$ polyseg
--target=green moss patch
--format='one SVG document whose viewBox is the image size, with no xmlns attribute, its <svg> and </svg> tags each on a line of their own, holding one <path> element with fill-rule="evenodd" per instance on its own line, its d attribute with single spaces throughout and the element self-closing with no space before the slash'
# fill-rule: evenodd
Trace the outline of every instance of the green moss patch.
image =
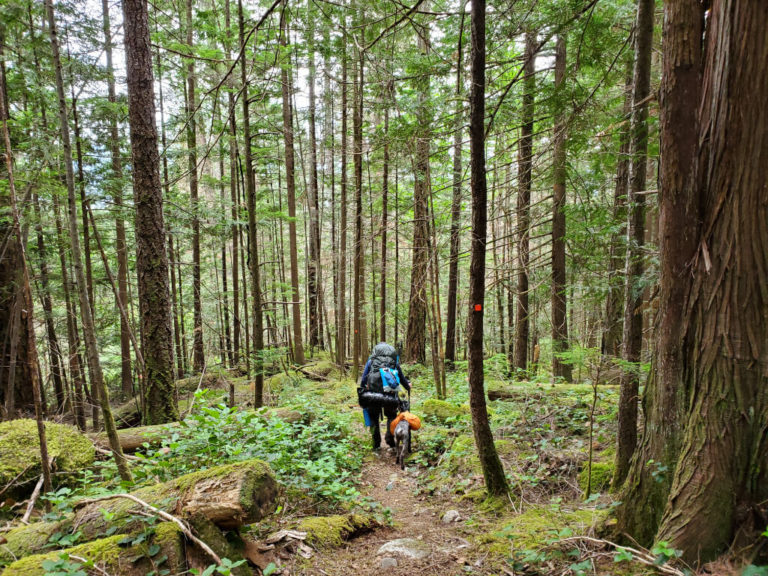
<svg viewBox="0 0 768 576">
<path fill-rule="evenodd" d="M 344 541 L 375 528 L 378 524 L 373 518 L 357 514 L 349 514 L 347 515 L 338 515 L 306 518 L 299 523 L 297 529 L 307 533 L 307 542 L 319 548 L 329 548 L 341 546 Z"/>
<path fill-rule="evenodd" d="M 83 558 L 92 562 L 110 573 L 127 575 L 144 574 L 149 571 L 149 549 L 147 543 L 128 546 L 121 545 L 122 535 L 109 537 L 70 548 L 64 551 L 70 558 L 70 562 L 81 563 L 73 557 Z M 183 536 L 179 528 L 174 523 L 164 523 L 157 526 L 156 535 L 153 541 L 161 550 L 154 555 L 158 559 L 162 556 L 167 556 L 166 565 L 175 570 L 184 567 Z M 41 576 L 47 573 L 43 566 L 44 561 L 58 561 L 61 550 L 48 553 L 28 556 L 10 564 L 3 573 L 4 576 Z"/>
<path fill-rule="evenodd" d="M 459 418 L 469 414 L 469 410 L 468 406 L 458 406 L 442 400 L 436 399 L 428 399 L 422 404 L 421 408 L 425 416 L 433 420 L 443 423 L 452 418 Z"/>
<path fill-rule="evenodd" d="M 40 446 L 36 421 L 29 419 L 20 419 L 0 423 L 0 486 L 6 485 L 18 477 L 17 483 L 23 483 L 39 477 L 41 473 Z M 91 466 L 95 458 L 95 451 L 92 442 L 75 427 L 67 425 L 47 422 L 45 426 L 49 458 L 55 458 L 55 468 L 57 472 L 75 472 Z"/>
<path fill-rule="evenodd" d="M 517 550 L 528 549 L 537 549 L 554 538 L 565 528 L 569 528 L 576 534 L 583 534 L 596 522 L 602 517 L 602 513 L 591 509 L 566 510 L 535 506 L 528 509 L 519 515 L 500 523 L 495 530 L 488 530 L 477 537 L 477 543 L 493 553 L 506 554 L 513 548 Z"/>
<path fill-rule="evenodd" d="M 604 491 L 609 488 L 614 471 L 614 465 L 613 461 L 600 461 L 598 462 L 593 462 L 591 472 L 592 477 L 591 488 L 592 493 Z M 589 476 L 589 469 L 586 463 L 579 474 L 578 479 L 579 485 L 583 492 L 587 491 Z"/>
</svg>

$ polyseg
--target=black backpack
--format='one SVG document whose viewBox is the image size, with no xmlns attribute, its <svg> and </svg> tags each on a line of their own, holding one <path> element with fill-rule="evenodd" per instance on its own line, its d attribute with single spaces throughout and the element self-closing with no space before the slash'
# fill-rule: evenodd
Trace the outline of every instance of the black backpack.
<svg viewBox="0 0 768 576">
<path fill-rule="evenodd" d="M 395 390 L 400 384 L 398 372 L 399 356 L 395 348 L 383 342 L 376 345 L 371 353 L 370 360 L 371 363 L 366 383 L 362 383 L 364 388 L 368 391 L 382 393 Z"/>
</svg>

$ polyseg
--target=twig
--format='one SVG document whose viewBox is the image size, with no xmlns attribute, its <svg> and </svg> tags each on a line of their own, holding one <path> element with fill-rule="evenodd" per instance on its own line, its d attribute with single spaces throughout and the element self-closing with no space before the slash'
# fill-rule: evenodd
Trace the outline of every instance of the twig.
<svg viewBox="0 0 768 576">
<path fill-rule="evenodd" d="M 1 495 L 18 481 L 34 464 L 30 464 L 23 470 L 0 490 L 0 495 Z"/>
<path fill-rule="evenodd" d="M 98 446 L 94 445 L 94 449 L 97 453 L 111 457 L 113 453 L 109 450 L 102 448 Z M 133 456 L 128 454 L 124 454 L 123 456 L 126 460 L 135 461 L 141 460 L 135 456 Z"/>
<path fill-rule="evenodd" d="M 113 576 L 107 572 L 107 571 L 93 563 L 85 558 L 75 555 L 70 554 L 69 556 L 70 558 L 88 565 L 98 572 L 104 576 Z"/>
<path fill-rule="evenodd" d="M 570 541 L 581 541 L 603 546 L 607 545 L 617 549 L 630 551 L 636 560 L 641 563 L 655 568 L 664 574 L 672 576 L 685 576 L 684 572 L 668 565 L 658 565 L 651 553 L 645 550 L 641 550 L 628 546 L 622 546 L 610 541 L 586 536 L 574 536 L 559 540 L 558 543 L 564 543 Z"/>
<path fill-rule="evenodd" d="M 20 521 L 24 524 L 28 524 L 29 519 L 31 515 L 37 500 L 39 498 L 42 488 L 44 480 L 44 476 L 42 474 L 39 479 L 29 500 L 25 513 Z"/>
<path fill-rule="evenodd" d="M 197 545 L 213 559 L 217 565 L 221 565 L 221 559 L 207 544 L 195 536 L 189 527 L 180 519 L 150 504 L 131 494 L 125 493 L 91 499 L 83 500 L 77 503 L 75 507 L 80 507 L 94 503 L 109 500 L 115 498 L 124 498 L 132 501 L 149 510 L 158 517 L 176 524 L 181 530 L 187 538 Z"/>
<path fill-rule="evenodd" d="M 200 389 L 207 370 L 207 364 L 204 364 L 199 381 L 194 394 L 193 395 L 197 393 Z M 185 417 L 190 414 L 194 406 L 194 402 L 190 402 L 189 406 L 185 415 Z"/>
</svg>

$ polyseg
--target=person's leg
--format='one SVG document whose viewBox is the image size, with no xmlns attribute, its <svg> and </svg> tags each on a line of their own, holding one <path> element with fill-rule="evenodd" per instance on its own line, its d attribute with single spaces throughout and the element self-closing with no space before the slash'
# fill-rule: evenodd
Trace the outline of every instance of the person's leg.
<svg viewBox="0 0 768 576">
<path fill-rule="evenodd" d="M 384 408 L 384 413 L 387 421 L 386 425 L 385 440 L 387 445 L 391 447 L 395 447 L 395 442 L 394 437 L 391 431 L 391 425 L 393 421 L 397 416 L 397 408 L 394 406 L 388 406 Z"/>
<path fill-rule="evenodd" d="M 381 418 L 381 406 L 372 406 L 368 408 L 371 421 L 372 447 L 374 451 L 380 449 L 381 440 L 380 427 L 379 422 Z"/>
</svg>

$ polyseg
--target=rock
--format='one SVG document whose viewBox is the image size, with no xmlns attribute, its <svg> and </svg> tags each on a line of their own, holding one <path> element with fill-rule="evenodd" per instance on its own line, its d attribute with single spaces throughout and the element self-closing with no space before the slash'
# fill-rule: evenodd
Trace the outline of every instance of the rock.
<svg viewBox="0 0 768 576">
<path fill-rule="evenodd" d="M 390 569 L 395 568 L 399 565 L 396 559 L 391 557 L 386 557 L 381 559 L 380 564 L 380 569 Z"/>
<path fill-rule="evenodd" d="M 388 554 L 398 555 L 418 560 L 427 557 L 431 552 L 429 545 L 423 542 L 413 538 L 404 538 L 390 541 L 381 546 L 377 552 L 377 555 Z"/>
<path fill-rule="evenodd" d="M 460 513 L 456 510 L 448 510 L 442 518 L 442 523 L 447 524 L 460 521 L 461 519 Z"/>
</svg>

